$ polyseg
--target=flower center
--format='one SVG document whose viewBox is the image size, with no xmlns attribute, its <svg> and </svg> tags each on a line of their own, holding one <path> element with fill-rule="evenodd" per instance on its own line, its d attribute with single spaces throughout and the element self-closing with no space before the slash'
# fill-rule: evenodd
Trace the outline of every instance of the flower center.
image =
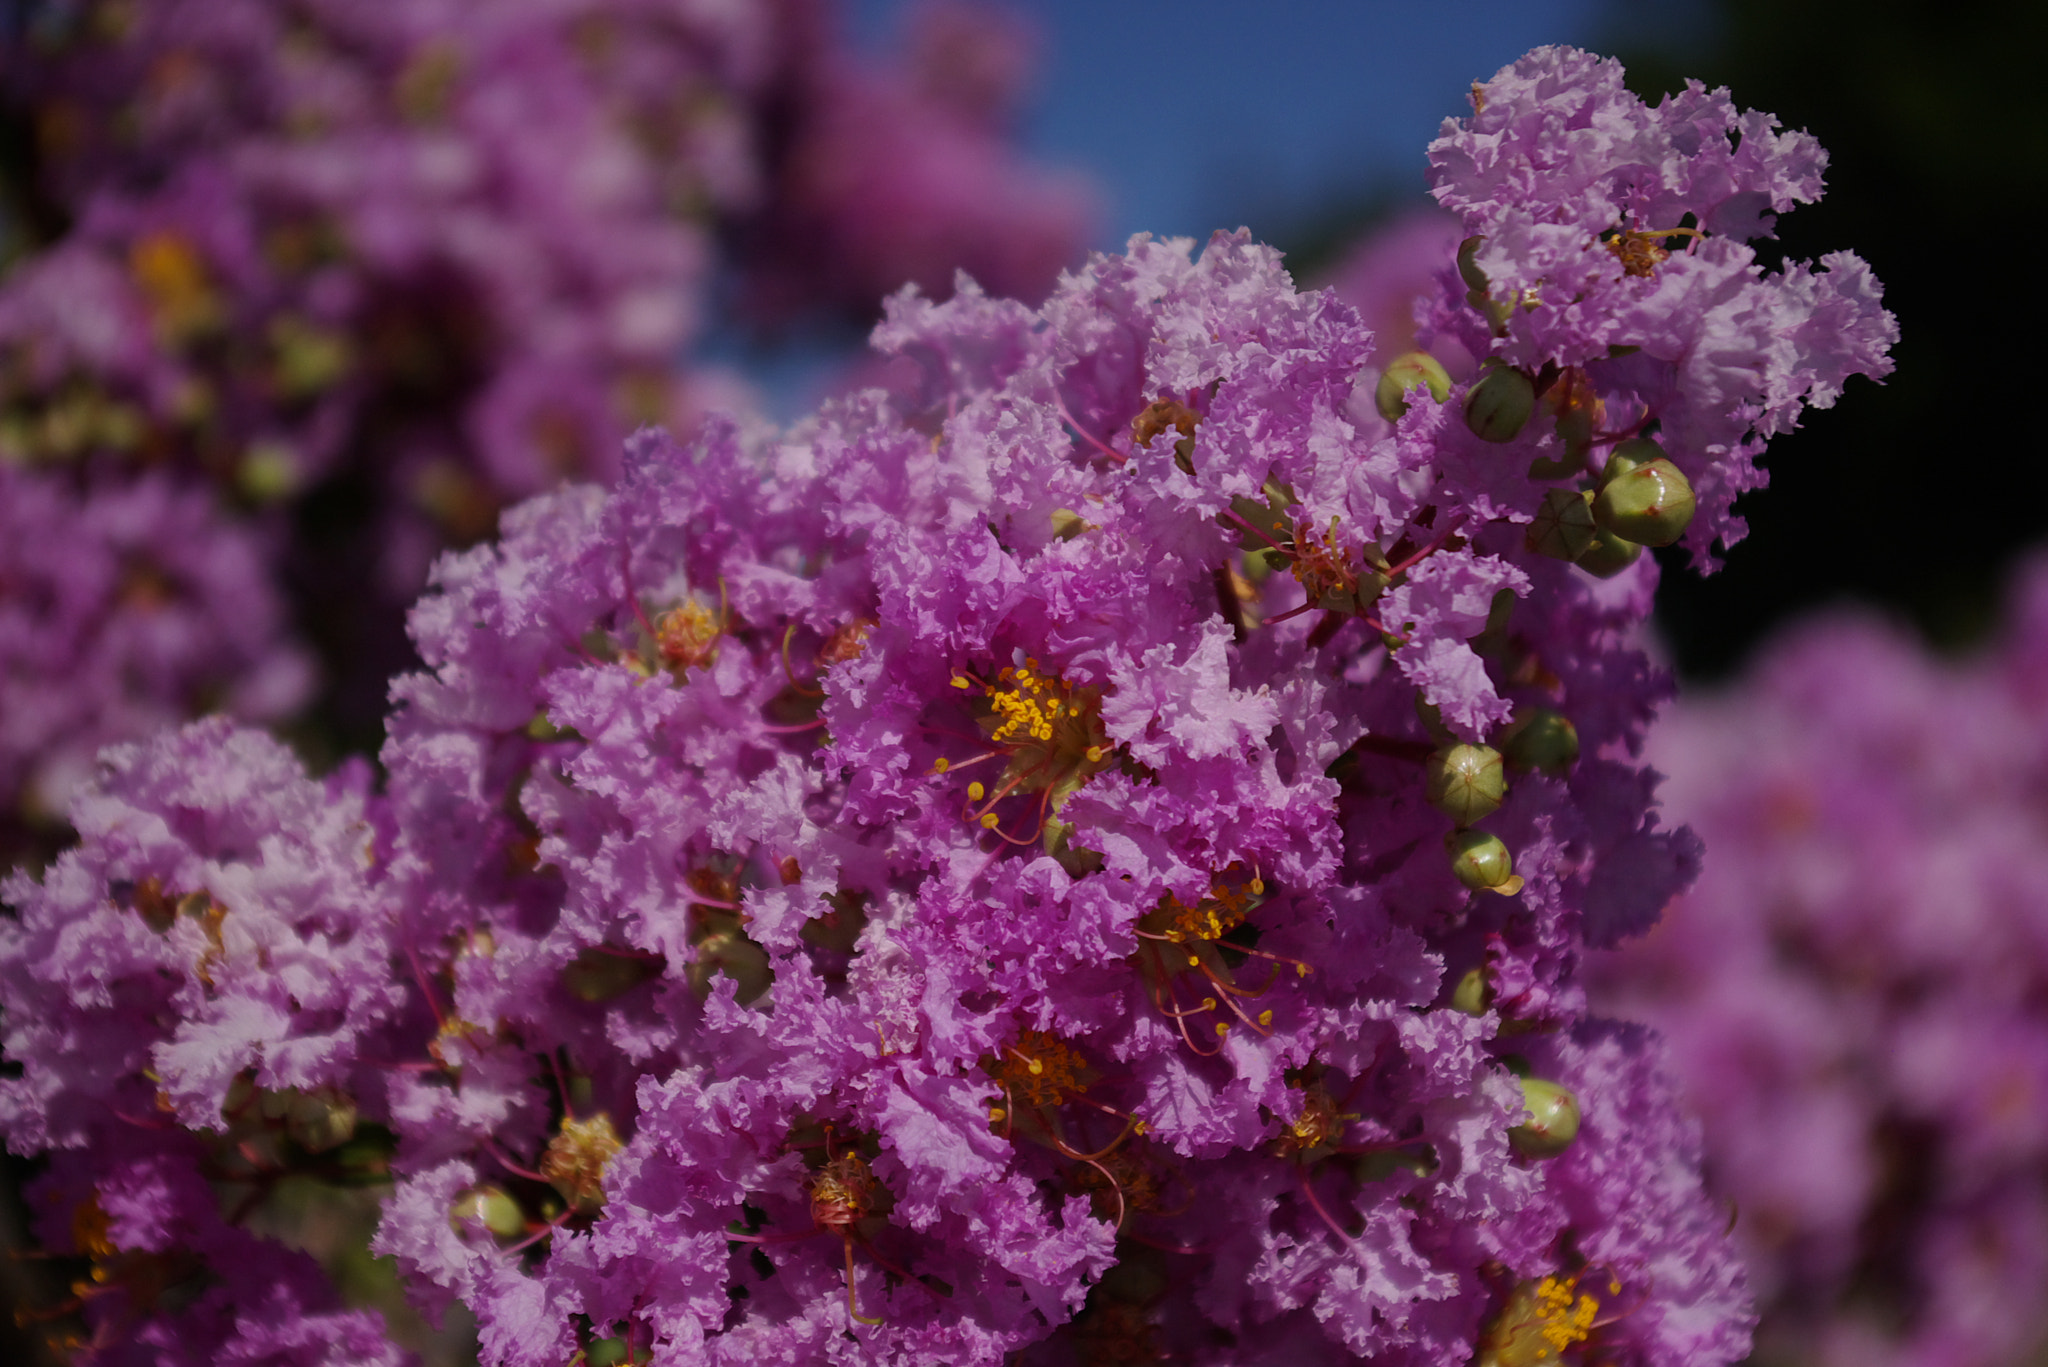
<svg viewBox="0 0 2048 1367">
<path fill-rule="evenodd" d="M 845 1235 L 871 1210 L 878 1185 L 865 1160 L 856 1153 L 847 1153 L 831 1159 L 810 1179 L 811 1215 L 819 1228 Z"/>
<path fill-rule="evenodd" d="M 1588 1340 L 1597 1324 L 1600 1301 L 1578 1290 L 1579 1273 L 1567 1277 L 1547 1276 L 1536 1282 L 1524 1281 L 1516 1285 L 1498 1315 L 1482 1335 L 1475 1367 L 1534 1367 L 1557 1360 L 1565 1350 Z M 1610 1283 L 1611 1289 L 1618 1291 L 1618 1283 Z"/>
<path fill-rule="evenodd" d="M 603 1177 L 608 1161 L 624 1147 L 608 1115 L 601 1112 L 585 1120 L 564 1119 L 557 1135 L 551 1140 L 541 1160 L 539 1170 L 572 1205 L 589 1213 L 604 1205 Z"/>
<path fill-rule="evenodd" d="M 1675 228 L 1667 230 L 1624 230 L 1606 239 L 1606 246 L 1620 262 L 1626 275 L 1633 277 L 1649 277 L 1655 274 L 1656 268 L 1672 253 L 1662 244 L 1665 239 L 1675 236 L 1703 237 L 1699 230 L 1691 228 Z"/>
<path fill-rule="evenodd" d="M 991 681 L 963 672 L 952 677 L 953 688 L 981 692 L 987 710 L 979 722 L 993 748 L 958 765 L 943 757 L 933 767 L 939 773 L 996 758 L 1006 759 L 1007 765 L 992 791 L 977 780 L 968 787 L 969 816 L 984 828 L 995 829 L 1001 822 L 994 809 L 1006 796 L 1039 793 L 1037 829 L 1044 830 L 1047 816 L 1060 810 L 1067 798 L 1110 762 L 1114 747 L 1101 722 L 1099 689 L 1072 686 L 1033 657 L 1020 657 L 1015 664 L 1002 668 Z M 1005 837 L 1025 845 L 1038 838 L 1036 832 L 1025 838 Z"/>
<path fill-rule="evenodd" d="M 1005 1088 L 1014 1103 L 1032 1107 L 1056 1105 L 1069 1094 L 1080 1094 L 1086 1088 L 1081 1078 L 1083 1064 L 1071 1046 L 1045 1031 L 1026 1030 L 998 1056 L 984 1059 L 981 1067 L 991 1080 Z"/>
<path fill-rule="evenodd" d="M 723 629 L 721 614 L 715 614 L 693 598 L 663 614 L 656 623 L 657 645 L 662 658 L 672 669 L 685 670 L 703 665 L 713 658 Z"/>
</svg>

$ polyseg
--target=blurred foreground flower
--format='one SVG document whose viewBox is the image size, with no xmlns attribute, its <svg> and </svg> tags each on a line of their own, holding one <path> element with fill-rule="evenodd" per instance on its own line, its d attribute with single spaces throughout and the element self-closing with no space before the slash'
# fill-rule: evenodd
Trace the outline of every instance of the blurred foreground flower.
<svg viewBox="0 0 2048 1367">
<path fill-rule="evenodd" d="M 1940 662 L 1894 627 L 1850 613 L 1815 619 L 1784 635 L 1738 685 L 1681 705 L 1653 733 L 1650 757 L 1673 774 L 1669 798 L 1708 843 L 1707 873 L 1652 937 L 1601 966 L 1601 1002 L 1652 1021 L 1671 1037 L 1676 1068 L 1705 1126 L 1711 1174 L 1741 1211 L 1737 1230 L 1764 1306 L 1760 1361 L 1990 1367 L 2033 1361 L 2048 1334 L 2039 1288 L 2048 1278 L 2048 901 L 2035 870 L 2048 835 L 2048 687 L 2048 567 L 2037 563 L 2020 581 L 2016 613 L 1998 647 L 1965 662 Z"/>
<path fill-rule="evenodd" d="M 508 513 L 499 542 L 444 558 L 411 623 L 426 669 L 396 681 L 382 798 L 336 780 L 325 808 L 271 746 L 216 722 L 116 753 L 78 813 L 85 845 L 9 893 L 23 919 L 0 945 L 10 1007 L 0 1117 L 16 1147 L 63 1155 L 39 1193 L 47 1240 L 96 1259 L 117 1289 L 85 1300 L 92 1341 L 111 1356 L 237 1294 L 236 1263 L 172 1300 L 114 1270 L 130 1249 L 176 1254 L 194 1278 L 283 1174 L 396 1179 L 377 1240 L 426 1306 L 469 1305 L 489 1363 L 1073 1361 L 1726 1364 L 1749 1347 L 1744 1282 L 1648 1031 L 1587 1015 L 1579 957 L 1645 928 L 1694 873 L 1696 841 L 1659 827 L 1639 739 L 1669 684 L 1634 645 L 1656 575 L 1640 544 L 1733 535 L 1719 488 L 1755 449 L 1740 413 L 1777 425 L 1883 361 L 1890 325 L 1859 262 L 1767 276 L 1710 234 L 1704 275 L 1677 250 L 1639 274 L 1604 235 L 1643 205 L 1709 222 L 1726 194 L 1764 194 L 1815 151 L 1752 120 L 1753 156 L 1686 179 L 1702 125 L 1739 123 L 1723 95 L 1647 110 L 1597 58 L 1544 48 L 1496 77 L 1432 150 L 1440 196 L 1490 233 L 1517 234 L 1488 179 L 1584 126 L 1570 185 L 1524 187 L 1522 213 L 1547 224 L 1578 214 L 1596 311 L 1534 272 L 1507 309 L 1445 260 L 1442 314 L 1482 369 L 1455 383 L 1426 355 L 1373 367 L 1371 330 L 1332 295 L 1296 293 L 1273 252 L 1235 234 L 1099 256 L 1035 310 L 962 283 L 947 303 L 899 293 L 874 341 L 910 370 L 779 434 L 714 422 L 685 445 L 648 431 L 630 440 L 621 485 L 545 494 Z M 141 1219 L 205 1177 L 232 1194 L 218 1224 Z"/>
</svg>

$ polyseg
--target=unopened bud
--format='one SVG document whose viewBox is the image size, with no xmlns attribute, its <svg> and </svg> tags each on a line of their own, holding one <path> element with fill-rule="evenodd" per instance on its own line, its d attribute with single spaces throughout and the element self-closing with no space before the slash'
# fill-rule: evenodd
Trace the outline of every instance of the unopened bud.
<svg viewBox="0 0 2048 1367">
<path fill-rule="evenodd" d="M 1614 577 L 1636 562 L 1642 552 L 1641 545 L 1617 536 L 1604 528 L 1597 531 L 1593 544 L 1574 562 L 1581 568 L 1597 577 L 1605 579 Z"/>
<path fill-rule="evenodd" d="M 1418 386 L 1425 386 L 1435 401 L 1441 404 L 1447 397 L 1451 387 L 1450 378 L 1440 363 L 1426 352 L 1412 351 L 1392 359 L 1380 378 L 1375 391 L 1375 404 L 1380 414 L 1389 422 L 1397 422 L 1408 410 L 1407 393 Z"/>
<path fill-rule="evenodd" d="M 485 1186 L 471 1189 L 461 1194 L 450 1208 L 450 1224 L 459 1233 L 466 1232 L 472 1222 L 481 1223 L 486 1230 L 499 1239 L 510 1239 L 522 1234 L 526 1227 L 525 1217 L 518 1203 L 500 1187 Z"/>
<path fill-rule="evenodd" d="M 1659 443 L 1650 438 L 1636 437 L 1618 443 L 1610 453 L 1601 475 L 1603 481 L 1614 479 L 1641 465 L 1666 458 L 1666 453 Z"/>
<path fill-rule="evenodd" d="M 1505 793 L 1504 757 L 1492 747 L 1459 743 L 1433 752 L 1425 766 L 1427 800 L 1461 827 L 1469 826 L 1499 809 Z"/>
<path fill-rule="evenodd" d="M 1504 739 L 1504 753 L 1508 763 L 1517 768 L 1532 769 L 1554 777 L 1562 775 L 1576 760 L 1579 754 L 1579 740 L 1572 721 L 1557 712 L 1542 707 L 1523 710 Z"/>
<path fill-rule="evenodd" d="M 285 1116 L 286 1131 L 291 1140 L 310 1153 L 323 1153 L 345 1143 L 354 1135 L 359 1114 L 354 1100 L 337 1088 L 323 1086 L 309 1091 L 291 1093 Z"/>
<path fill-rule="evenodd" d="M 1475 891 L 1501 890 L 1510 882 L 1515 883 L 1515 892 L 1520 890 L 1520 881 L 1513 871 L 1512 856 L 1506 845 L 1495 835 L 1475 830 L 1453 831 L 1446 839 L 1446 847 L 1451 857 L 1452 870 L 1461 883 Z"/>
<path fill-rule="evenodd" d="M 1466 394 L 1463 410 L 1468 427 L 1483 440 L 1496 443 L 1511 442 L 1520 434 L 1533 412 L 1535 401 L 1534 383 L 1526 373 L 1509 366 L 1496 366 L 1478 380 Z"/>
<path fill-rule="evenodd" d="M 1490 1004 L 1491 990 L 1486 980 L 1483 968 L 1474 967 L 1461 977 L 1453 991 L 1449 1003 L 1450 1009 L 1475 1017 L 1484 1016 Z"/>
<path fill-rule="evenodd" d="M 1516 1152 L 1527 1158 L 1551 1158 L 1561 1154 L 1570 1147 L 1579 1130 L 1580 1110 L 1575 1095 L 1562 1085 L 1539 1077 L 1529 1076 L 1520 1079 L 1525 1105 L 1530 1115 L 1527 1120 L 1509 1130 L 1509 1139 Z"/>
<path fill-rule="evenodd" d="M 1580 491 L 1560 488 L 1547 491 L 1525 534 L 1525 545 L 1530 551 L 1567 562 L 1577 561 L 1594 543 L 1598 530 L 1593 514 L 1590 494 Z"/>
<path fill-rule="evenodd" d="M 1658 458 L 1607 478 L 1594 501 L 1594 516 L 1601 527 L 1629 541 L 1648 546 L 1667 546 L 1680 539 L 1696 511 L 1693 491 L 1685 476 L 1670 461 Z M 1609 461 L 1613 468 L 1619 457 Z"/>
</svg>

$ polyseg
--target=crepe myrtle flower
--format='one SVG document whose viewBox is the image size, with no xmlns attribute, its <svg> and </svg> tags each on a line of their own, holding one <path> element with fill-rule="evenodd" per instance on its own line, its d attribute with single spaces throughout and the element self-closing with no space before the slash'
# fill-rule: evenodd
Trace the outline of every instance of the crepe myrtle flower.
<svg viewBox="0 0 2048 1367">
<path fill-rule="evenodd" d="M 900 292 L 874 336 L 894 386 L 840 398 L 786 431 L 715 423 L 683 443 L 649 431 L 628 442 L 617 488 L 567 487 L 508 513 L 498 541 L 444 559 L 411 621 L 423 668 L 394 683 L 376 877 L 406 1009 L 382 1058 L 395 1183 L 377 1239 L 429 1309 L 460 1299 L 477 1314 L 484 1360 L 523 1367 L 612 1356 L 697 1361 L 1256 1360 L 1266 1344 L 1295 1361 L 1730 1363 L 1748 1350 L 1744 1285 L 1649 1034 L 1587 1019 L 1580 955 L 1643 930 L 1696 870 L 1696 842 L 1661 825 L 1637 746 L 1669 684 L 1636 647 L 1656 570 L 1641 559 L 1605 579 L 1529 544 L 1563 440 L 1546 430 L 1490 444 L 1465 421 L 1463 393 L 1418 381 L 1385 417 L 1371 329 L 1336 297 L 1296 291 L 1275 253 L 1236 233 L 1195 244 L 1143 237 L 1067 276 L 1039 308 L 989 297 L 964 278 L 944 303 Z M 1692 522 L 1719 534 L 1727 509 L 1702 499 Z"/>
</svg>

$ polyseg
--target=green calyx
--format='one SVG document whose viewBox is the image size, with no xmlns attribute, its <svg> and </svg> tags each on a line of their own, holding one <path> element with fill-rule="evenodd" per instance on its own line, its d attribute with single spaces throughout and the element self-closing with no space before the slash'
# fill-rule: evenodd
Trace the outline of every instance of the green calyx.
<svg viewBox="0 0 2048 1367">
<path fill-rule="evenodd" d="M 1500 808 L 1506 788 L 1503 758 L 1499 751 L 1485 745 L 1457 744 L 1434 751 L 1425 764 L 1427 801 L 1450 817 L 1460 828 L 1472 825 Z"/>
<path fill-rule="evenodd" d="M 1579 1131 L 1580 1111 L 1576 1097 L 1570 1090 L 1555 1082 L 1535 1076 L 1524 1076 L 1520 1080 L 1529 1119 L 1509 1130 L 1509 1140 L 1515 1151 L 1525 1158 L 1544 1159 L 1558 1156 L 1570 1147 Z"/>
<path fill-rule="evenodd" d="M 1592 545 L 1575 561 L 1579 568 L 1603 579 L 1615 577 L 1636 562 L 1642 552 L 1641 544 L 1621 538 L 1605 528 L 1599 528 Z"/>
<path fill-rule="evenodd" d="M 1532 415 L 1535 404 L 1534 382 L 1529 375 L 1513 367 L 1498 365 L 1487 371 L 1467 392 L 1464 403 L 1464 414 L 1468 427 L 1483 440 L 1496 443 L 1510 442 L 1519 435 Z"/>
<path fill-rule="evenodd" d="M 1419 386 L 1425 387 L 1436 402 L 1441 403 L 1448 397 L 1452 382 L 1441 364 L 1426 352 L 1412 351 L 1392 359 L 1379 380 L 1374 394 L 1377 411 L 1389 422 L 1397 422 L 1408 410 L 1407 394 Z"/>
<path fill-rule="evenodd" d="M 1598 534 L 1590 494 L 1572 489 L 1550 489 L 1525 533 L 1525 547 L 1533 552 L 1568 562 L 1576 562 L 1594 543 Z"/>
</svg>

